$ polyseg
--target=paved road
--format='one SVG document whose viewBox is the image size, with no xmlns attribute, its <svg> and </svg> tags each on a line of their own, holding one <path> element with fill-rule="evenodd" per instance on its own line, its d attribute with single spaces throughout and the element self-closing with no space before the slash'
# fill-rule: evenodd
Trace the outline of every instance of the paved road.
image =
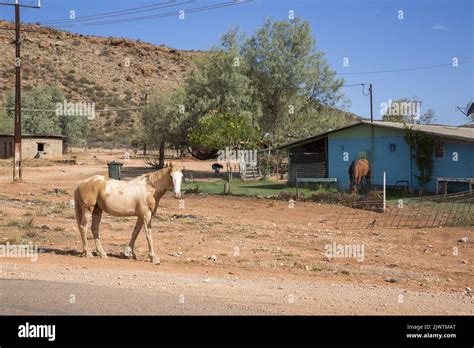
<svg viewBox="0 0 474 348">
<path fill-rule="evenodd" d="M 0 279 L 0 313 L 7 315 L 137 315 L 243 315 L 267 314 L 263 312 L 258 312 L 245 304 L 235 305 L 216 302 L 215 297 L 211 301 L 204 297 L 183 298 L 178 295 L 160 292 L 142 291 L 131 289 L 119 289 L 112 287 L 84 284 L 71 284 L 49 281 Z M 71 303 L 72 294 L 76 303 Z"/>
</svg>

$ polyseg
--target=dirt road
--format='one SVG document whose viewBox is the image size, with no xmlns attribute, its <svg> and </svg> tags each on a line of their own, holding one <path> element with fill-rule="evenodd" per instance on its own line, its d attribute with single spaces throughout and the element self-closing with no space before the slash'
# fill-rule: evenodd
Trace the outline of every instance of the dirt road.
<svg viewBox="0 0 474 348">
<path fill-rule="evenodd" d="M 139 267 L 134 261 L 113 259 L 96 261 L 76 257 L 48 255 L 40 258 L 35 264 L 25 260 L 19 264 L 3 264 L 0 282 L 2 313 L 9 314 L 200 314 L 338 314 L 342 315 L 367 314 L 474 314 L 471 299 L 461 294 L 431 293 L 402 290 L 385 286 L 361 286 L 313 281 L 289 281 L 276 276 L 268 279 L 244 278 L 231 275 L 217 276 L 206 274 L 181 274 L 153 270 L 161 266 Z M 74 264 L 74 266 L 56 266 L 60 264 Z M 127 267 L 121 267 L 123 263 L 128 263 Z"/>
</svg>

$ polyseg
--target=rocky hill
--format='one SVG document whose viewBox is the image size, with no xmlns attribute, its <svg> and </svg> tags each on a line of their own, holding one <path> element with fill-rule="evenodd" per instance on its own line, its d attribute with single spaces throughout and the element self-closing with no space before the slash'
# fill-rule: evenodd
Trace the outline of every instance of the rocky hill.
<svg viewBox="0 0 474 348">
<path fill-rule="evenodd" d="M 172 88 L 178 86 L 190 71 L 193 65 L 192 60 L 205 52 L 191 51 L 182 51 L 162 46 L 158 46 L 140 41 L 121 38 L 108 38 L 80 35 L 44 27 L 24 24 L 22 35 L 22 85 L 25 90 L 34 85 L 47 84 L 57 84 L 62 88 L 68 101 L 81 101 L 94 102 L 97 110 L 133 108 L 144 105 L 144 93 L 150 94 L 158 89 Z M 139 110 L 98 111 L 93 127 L 93 136 L 99 140 L 104 137 L 109 139 L 129 133 L 138 125 Z M 14 62 L 15 58 L 14 31 L 0 30 L 0 102 L 4 99 L 7 92 L 14 88 L 15 74 Z M 0 27 L 13 27 L 13 23 L 0 20 Z"/>
<path fill-rule="evenodd" d="M 138 40 L 111 37 L 107 38 L 81 35 L 36 25 L 22 25 L 22 84 L 23 90 L 39 85 L 59 85 L 64 92 L 67 101 L 95 103 L 96 117 L 92 125 L 88 143 L 99 143 L 110 146 L 127 143 L 132 139 L 131 135 L 139 124 L 140 108 L 145 104 L 145 92 L 149 95 L 158 90 L 174 88 L 180 85 L 193 68 L 193 59 L 207 53 L 203 51 L 183 51 L 163 46 L 158 46 Z M 5 99 L 6 93 L 14 89 L 15 79 L 15 58 L 14 31 L 0 29 L 0 104 Z M 353 114 L 325 106 L 328 114 L 344 115 L 349 122 L 360 118 Z M 13 27 L 13 23 L 0 20 L 0 27 Z"/>
</svg>

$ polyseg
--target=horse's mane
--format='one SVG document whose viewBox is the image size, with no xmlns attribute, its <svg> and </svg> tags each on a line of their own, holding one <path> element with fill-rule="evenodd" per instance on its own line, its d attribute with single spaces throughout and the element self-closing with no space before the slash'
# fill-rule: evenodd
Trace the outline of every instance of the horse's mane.
<svg viewBox="0 0 474 348">
<path fill-rule="evenodd" d="M 169 175 L 171 173 L 172 167 L 167 167 L 158 171 L 146 174 L 144 174 L 144 176 L 146 179 L 148 184 L 150 184 L 152 186 L 156 186 L 156 185 L 165 175 Z"/>
</svg>

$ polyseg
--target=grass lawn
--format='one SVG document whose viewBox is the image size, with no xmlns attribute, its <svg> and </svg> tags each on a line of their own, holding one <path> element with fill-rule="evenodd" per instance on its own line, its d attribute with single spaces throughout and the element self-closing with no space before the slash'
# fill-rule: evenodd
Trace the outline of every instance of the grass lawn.
<svg viewBox="0 0 474 348">
<path fill-rule="evenodd" d="M 230 191 L 231 195 L 244 196 L 277 196 L 281 192 L 291 192 L 296 193 L 296 188 L 288 186 L 288 184 L 268 180 L 256 181 L 249 181 L 233 180 L 230 185 Z M 206 182 L 202 182 L 182 183 L 182 191 L 189 191 L 198 193 L 219 194 L 223 194 L 224 188 L 224 180 L 216 180 L 218 181 Z M 333 188 L 325 188 L 318 186 L 309 187 L 299 188 L 297 192 L 302 192 L 307 198 L 313 193 L 318 191 L 337 192 L 337 190 Z"/>
<path fill-rule="evenodd" d="M 277 182 L 268 180 L 246 181 L 236 179 L 231 182 L 230 191 L 230 195 L 241 196 L 253 196 L 274 197 L 278 196 L 280 192 L 287 192 L 296 193 L 296 188 L 288 186 L 287 182 Z M 182 187 L 183 191 L 198 193 L 219 194 L 223 194 L 224 188 L 224 180 L 217 180 L 213 181 L 207 181 L 183 182 Z M 306 198 L 310 197 L 312 193 L 343 193 L 344 191 L 338 189 L 331 184 L 328 187 L 327 184 L 308 184 L 298 188 L 298 192 L 303 193 Z M 387 200 L 396 200 L 402 198 L 412 197 L 414 196 L 404 193 L 387 191 Z"/>
</svg>

